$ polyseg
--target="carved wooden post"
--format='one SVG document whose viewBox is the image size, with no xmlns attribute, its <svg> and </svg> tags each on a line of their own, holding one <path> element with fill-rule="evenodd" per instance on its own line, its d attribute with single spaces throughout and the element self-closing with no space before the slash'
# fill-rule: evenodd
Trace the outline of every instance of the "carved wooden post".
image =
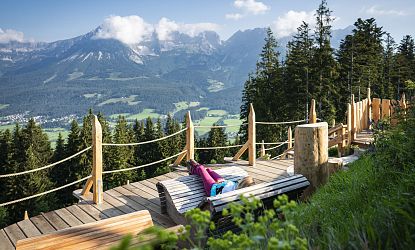
<svg viewBox="0 0 415 250">
<path fill-rule="evenodd" d="M 314 123 L 318 122 L 317 121 L 316 106 L 315 108 L 316 104 L 315 99 L 312 99 L 311 102 L 310 113 L 309 118 L 309 122 L 310 124 Z"/>
<path fill-rule="evenodd" d="M 310 187 L 304 191 L 305 198 L 319 186 L 327 181 L 328 175 L 327 163 L 328 161 L 328 124 L 324 121 L 319 123 L 298 125 L 295 130 L 294 159 L 294 172 L 305 176 L 310 182 Z"/>
<path fill-rule="evenodd" d="M 194 126 L 191 117 L 190 111 L 187 112 L 186 121 L 187 126 L 186 135 L 186 150 L 187 148 L 186 159 L 189 160 L 194 159 Z"/>
<path fill-rule="evenodd" d="M 371 89 L 369 88 L 367 88 L 367 110 L 368 118 L 367 116 L 368 122 L 368 129 L 372 129 L 372 109 L 371 104 L 372 106 L 371 95 Z"/>
<path fill-rule="evenodd" d="M 354 101 L 354 94 L 352 94 L 351 97 L 351 139 L 352 141 L 356 139 L 356 113 L 357 115 L 356 108 L 356 103 Z"/>
<path fill-rule="evenodd" d="M 262 140 L 260 152 L 260 157 L 264 157 L 266 153 L 265 149 L 264 140 Z"/>
<path fill-rule="evenodd" d="M 287 149 L 293 148 L 292 147 L 292 132 L 291 127 L 292 126 L 288 127 L 288 144 Z"/>
<path fill-rule="evenodd" d="M 102 166 L 102 130 L 101 125 L 97 117 L 94 116 L 92 131 L 92 139 L 93 161 L 92 175 L 93 195 L 93 200 L 95 204 L 101 204 L 103 201 L 103 195 Z"/>
<path fill-rule="evenodd" d="M 256 154 L 256 133 L 255 118 L 255 114 L 254 109 L 252 103 L 250 105 L 250 110 L 248 118 L 248 153 L 249 165 L 253 166 L 254 164 L 255 166 Z"/>
<path fill-rule="evenodd" d="M 347 145 L 349 146 L 351 145 L 352 131 L 352 110 L 351 105 L 349 102 L 347 105 L 347 129 L 348 133 L 347 138 Z"/>
</svg>

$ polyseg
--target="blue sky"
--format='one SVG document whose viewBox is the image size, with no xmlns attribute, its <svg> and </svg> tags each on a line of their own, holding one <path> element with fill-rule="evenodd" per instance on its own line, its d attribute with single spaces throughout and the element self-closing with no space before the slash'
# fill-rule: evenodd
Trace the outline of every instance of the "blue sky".
<svg viewBox="0 0 415 250">
<path fill-rule="evenodd" d="M 250 28 L 271 26 L 277 36 L 286 36 L 295 30 L 301 20 L 314 21 L 312 16 L 320 1 L 316 0 L 213 0 L 200 1 L 196 0 L 180 1 L 154 0 L 91 0 L 87 1 L 75 0 L 66 1 L 50 0 L 31 1 L 27 0 L 1 0 L 0 5 L 0 42 L 9 39 L 33 39 L 37 41 L 52 41 L 70 38 L 87 33 L 105 22 L 111 32 L 125 24 L 130 25 L 145 24 L 153 27 L 170 28 L 175 27 L 176 30 L 191 30 L 196 32 L 201 29 L 211 29 L 217 31 L 222 39 L 226 39 L 236 31 Z M 354 23 L 358 17 L 366 18 L 375 17 L 378 23 L 398 41 L 406 34 L 414 35 L 413 21 L 415 16 L 415 0 L 382 0 L 378 1 L 370 0 L 328 0 L 329 7 L 337 18 L 334 24 L 334 28 L 343 28 Z M 138 18 L 122 19 L 127 16 L 138 16 Z M 120 16 L 117 20 L 109 17 Z"/>
</svg>

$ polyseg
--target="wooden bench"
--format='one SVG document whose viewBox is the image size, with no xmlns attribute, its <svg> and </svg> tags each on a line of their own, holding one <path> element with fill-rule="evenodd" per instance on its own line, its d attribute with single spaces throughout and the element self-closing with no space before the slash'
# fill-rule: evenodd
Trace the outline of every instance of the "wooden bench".
<svg viewBox="0 0 415 250">
<path fill-rule="evenodd" d="M 125 235 L 130 234 L 136 235 L 145 229 L 153 226 L 152 218 L 148 210 L 143 210 L 132 213 L 118 216 L 74 227 L 61 230 L 51 233 L 17 241 L 16 249 L 20 250 L 31 249 L 75 249 L 79 250 L 84 249 L 109 249 L 111 246 L 119 244 L 119 242 Z"/>
<path fill-rule="evenodd" d="M 170 216 L 172 220 L 178 224 L 187 224 L 184 214 L 187 211 L 197 207 L 203 200 L 206 196 L 201 178 L 195 175 L 188 175 L 190 176 L 185 176 L 174 179 L 158 182 L 157 187 L 161 204 L 161 209 L 162 213 L 166 213 Z M 248 175 L 246 171 L 238 167 L 227 167 L 215 171 L 227 180 L 232 180 L 237 181 Z"/>
<path fill-rule="evenodd" d="M 302 175 L 295 175 L 290 177 L 259 184 L 211 197 L 206 197 L 203 187 L 202 180 L 197 176 L 187 176 L 160 182 L 157 185 L 161 203 L 162 212 L 168 214 L 177 224 L 188 224 L 185 218 L 184 213 L 189 210 L 198 207 L 210 210 L 212 221 L 216 223 L 217 230 L 214 234 L 225 229 L 229 229 L 230 225 L 230 217 L 222 218 L 222 211 L 230 202 L 240 202 L 240 195 L 254 196 L 262 200 L 266 207 L 271 207 L 274 199 L 279 195 L 284 194 L 288 195 L 290 199 L 297 199 L 304 189 L 310 185 L 309 181 Z M 237 167 L 227 167 L 216 171 L 226 179 L 237 180 L 247 176 L 247 172 Z"/>
</svg>

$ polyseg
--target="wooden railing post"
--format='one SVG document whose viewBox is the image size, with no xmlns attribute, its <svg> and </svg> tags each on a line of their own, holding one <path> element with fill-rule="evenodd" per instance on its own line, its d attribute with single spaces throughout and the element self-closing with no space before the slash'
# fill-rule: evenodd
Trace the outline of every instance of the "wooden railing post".
<svg viewBox="0 0 415 250">
<path fill-rule="evenodd" d="M 312 99 L 311 102 L 310 113 L 309 118 L 309 122 L 310 124 L 314 123 L 318 122 L 317 121 L 316 106 L 315 108 L 316 104 L 315 99 Z"/>
<path fill-rule="evenodd" d="M 191 117 L 190 111 L 188 111 L 187 113 L 186 120 L 187 118 L 186 125 L 187 123 L 186 138 L 186 148 L 187 152 L 186 155 L 186 159 L 189 160 L 194 159 L 194 126 Z"/>
<path fill-rule="evenodd" d="M 30 219 L 29 218 L 27 210 L 25 210 L 24 215 L 24 220 Z"/>
<path fill-rule="evenodd" d="M 288 129 L 288 144 L 287 149 L 288 149 L 292 148 L 292 133 L 291 126 L 289 126 Z"/>
<path fill-rule="evenodd" d="M 251 166 L 255 165 L 256 155 L 256 133 L 255 118 L 255 114 L 254 109 L 252 103 L 250 105 L 250 110 L 248 118 L 248 150 L 249 156 L 248 154 L 249 164 Z"/>
<path fill-rule="evenodd" d="M 347 129 L 348 133 L 347 138 L 347 145 L 349 146 L 351 145 L 352 131 L 352 106 L 349 102 L 347 105 Z"/>
<path fill-rule="evenodd" d="M 367 112 L 368 118 L 367 116 L 368 122 L 368 129 L 372 129 L 372 108 L 371 104 L 372 106 L 371 95 L 371 89 L 369 88 L 367 88 Z"/>
<path fill-rule="evenodd" d="M 260 157 L 264 157 L 266 153 L 265 148 L 264 140 L 262 140 L 260 152 Z"/>
<path fill-rule="evenodd" d="M 380 110 L 381 100 L 378 98 L 373 98 L 372 105 L 372 109 L 373 121 L 376 125 L 379 122 L 380 118 Z"/>
<path fill-rule="evenodd" d="M 356 111 L 356 103 L 354 101 L 354 94 L 352 94 L 351 97 L 351 142 L 356 139 L 356 116 L 357 112 Z"/>
<path fill-rule="evenodd" d="M 407 106 L 405 93 L 403 93 L 400 101 L 400 106 L 403 111 L 404 119 L 406 119 L 406 114 Z"/>
<path fill-rule="evenodd" d="M 92 131 L 92 141 L 93 161 L 92 174 L 93 196 L 93 200 L 95 204 L 101 204 L 103 201 L 103 188 L 102 173 L 103 169 L 102 164 L 102 130 L 101 125 L 97 117 L 94 116 Z"/>
</svg>

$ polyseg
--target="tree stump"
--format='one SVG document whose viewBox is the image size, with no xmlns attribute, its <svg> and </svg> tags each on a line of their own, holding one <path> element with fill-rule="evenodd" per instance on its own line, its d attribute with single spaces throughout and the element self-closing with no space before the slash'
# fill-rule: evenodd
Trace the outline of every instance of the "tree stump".
<svg viewBox="0 0 415 250">
<path fill-rule="evenodd" d="M 311 193 L 315 191 L 317 187 L 325 183 L 328 178 L 328 169 L 327 165 L 328 161 L 328 125 L 325 121 L 320 123 L 298 125 L 295 130 L 294 159 L 294 173 L 303 175 L 310 181 L 310 186 L 304 192 L 304 198 L 307 198 Z"/>
</svg>

